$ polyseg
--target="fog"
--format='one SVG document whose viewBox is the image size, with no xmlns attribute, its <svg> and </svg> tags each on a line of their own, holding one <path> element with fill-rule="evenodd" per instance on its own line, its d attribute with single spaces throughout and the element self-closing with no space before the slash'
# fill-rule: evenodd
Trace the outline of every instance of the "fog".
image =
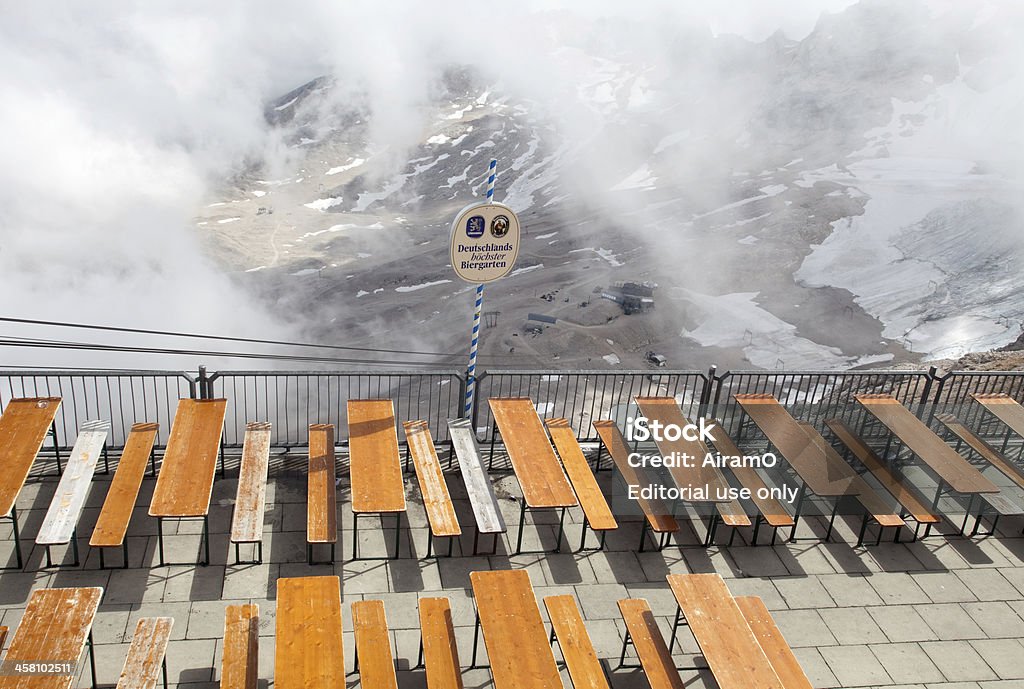
<svg viewBox="0 0 1024 689">
<path fill-rule="evenodd" d="M 690 116 L 692 125 L 713 129 L 724 119 L 741 118 L 762 93 L 749 91 L 749 80 L 705 62 L 699 48 L 704 38 L 734 34 L 746 41 L 763 41 L 779 30 L 795 41 L 806 37 L 824 13 L 839 12 L 854 3 L 848 0 L 767 3 L 750 0 L 723 2 L 527 2 L 495 7 L 473 3 L 443 5 L 402 2 L 313 2 L 294 5 L 273 2 L 161 3 L 6 3 L 0 11 L 0 82 L 5 101 L 0 116 L 5 145 L 0 164 L 0 282 L 5 298 L 1 316 L 279 339 L 303 338 L 302 313 L 287 320 L 273 316 L 208 258 L 192 219 L 222 181 L 251 164 L 281 175 L 301 162 L 264 117 L 265 104 L 320 74 L 336 78 L 335 100 L 364 99 L 373 115 L 369 137 L 399 163 L 424 130 L 424 109 L 445 66 L 470 65 L 486 80 L 531 100 L 554 119 L 570 144 L 582 145 L 598 126 L 588 108 L 572 95 L 582 76 L 571 61 L 552 59 L 567 45 L 602 40 L 660 72 L 680 71 L 679 90 L 714 95 L 714 108 Z M 212 356 L 154 357 L 3 348 L 6 365 L 176 368 L 217 362 Z M 632 148 L 626 135 L 612 147 L 594 150 L 577 182 L 581 190 L 615 180 L 638 165 L 651 142 Z M 1009 147 L 993 138 L 992 124 L 982 118 L 954 134 L 935 132 L 936 145 L 952 142 L 964 152 L 1006 157 Z M 94 335 L 4 324 L 4 335 L 149 345 L 159 340 L 125 335 Z M 695 163 L 716 153 L 691 149 L 677 176 L 689 180 Z M 950 12 L 950 3 L 930 2 L 932 10 Z M 671 131 L 676 114 L 664 114 L 665 131 Z M 721 201 L 709 189 L 708 207 Z"/>
</svg>

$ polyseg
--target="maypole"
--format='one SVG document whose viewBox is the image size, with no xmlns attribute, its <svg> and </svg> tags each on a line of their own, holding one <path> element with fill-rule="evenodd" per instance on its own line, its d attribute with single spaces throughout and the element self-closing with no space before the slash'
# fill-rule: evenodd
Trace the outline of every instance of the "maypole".
<svg viewBox="0 0 1024 689">
<path fill-rule="evenodd" d="M 472 410 L 476 385 L 476 379 L 475 375 L 477 358 L 484 291 L 484 284 L 477 284 L 475 295 L 475 301 L 467 376 L 466 393 L 464 411 L 464 416 L 469 417 Z M 486 203 L 493 204 L 493 197 L 495 188 L 497 159 L 491 159 L 489 166 L 486 193 Z"/>
</svg>

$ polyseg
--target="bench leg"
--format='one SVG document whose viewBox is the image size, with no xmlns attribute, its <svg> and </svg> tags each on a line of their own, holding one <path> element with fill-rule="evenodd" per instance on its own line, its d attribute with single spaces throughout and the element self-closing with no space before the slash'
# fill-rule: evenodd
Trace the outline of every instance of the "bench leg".
<svg viewBox="0 0 1024 689">
<path fill-rule="evenodd" d="M 353 512 L 353 560 L 359 560 L 358 553 L 358 521 L 359 513 Z"/>
<path fill-rule="evenodd" d="M 52 431 L 54 449 L 57 474 L 59 478 L 62 473 L 60 450 L 57 433 L 56 421 L 54 420 L 51 426 L 51 433 Z"/>
<path fill-rule="evenodd" d="M 519 502 L 521 507 L 520 514 L 520 518 L 516 546 L 514 554 L 527 554 L 558 553 L 561 547 L 561 543 L 564 533 L 564 520 L 566 512 L 566 508 L 561 508 L 559 527 L 557 534 L 555 547 L 549 551 L 541 550 L 524 553 L 522 549 L 522 544 L 524 533 L 526 511 L 527 507 L 524 499 Z"/>
<path fill-rule="evenodd" d="M 606 540 L 607 530 L 600 531 L 598 548 L 587 548 L 586 544 L 588 532 L 593 530 L 590 526 L 589 521 L 584 514 L 584 520 L 581 532 L 580 546 L 576 552 L 600 551 L 604 550 Z"/>
<path fill-rule="evenodd" d="M 495 444 L 498 432 L 496 423 L 492 425 L 492 430 L 490 446 L 490 453 L 488 463 L 488 470 L 489 472 L 493 470 L 493 459 L 495 448 Z"/>
<path fill-rule="evenodd" d="M 109 476 L 110 472 L 109 451 L 105 441 L 102 450 L 102 454 L 104 462 L 105 469 L 104 474 Z"/>
<path fill-rule="evenodd" d="M 711 514 L 709 518 L 709 522 L 705 539 L 703 544 L 705 548 L 709 548 L 713 544 L 719 523 L 719 519 L 717 514 Z"/>
<path fill-rule="evenodd" d="M 633 642 L 628 627 L 623 641 L 619 662 L 615 669 L 626 669 L 639 668 L 642 666 L 638 663 L 632 663 L 627 665 L 625 662 L 626 654 L 628 646 L 633 644 Z"/>
<path fill-rule="evenodd" d="M 263 558 L 263 546 L 262 541 L 257 541 L 252 544 L 254 549 L 254 558 L 250 560 L 242 560 L 240 556 L 240 542 L 234 542 L 235 560 L 234 565 L 251 564 L 262 564 Z"/>
<path fill-rule="evenodd" d="M 864 538 L 870 518 L 870 515 L 865 511 L 862 521 L 858 536 L 857 547 L 859 547 L 863 545 Z"/>
<path fill-rule="evenodd" d="M 122 542 L 123 562 L 121 568 L 126 570 L 129 566 L 129 556 L 127 535 Z M 106 549 L 105 547 L 98 547 L 100 569 L 106 569 L 104 558 L 104 554 Z"/>
<path fill-rule="evenodd" d="M 598 447 L 597 454 L 595 458 L 594 473 L 596 474 L 601 471 L 601 463 L 604 447 L 603 440 L 598 439 Z"/>
<path fill-rule="evenodd" d="M 203 518 L 203 531 L 202 536 L 205 554 L 205 559 L 199 563 L 203 567 L 210 565 L 210 542 L 209 519 L 207 514 Z"/>
<path fill-rule="evenodd" d="M 480 618 L 479 611 L 477 611 L 475 619 L 474 630 L 474 634 L 470 669 L 474 669 L 486 667 L 486 666 L 477 665 L 478 650 L 480 631 Z"/>
<path fill-rule="evenodd" d="M 97 689 L 98 685 L 97 678 L 95 656 L 95 644 L 92 629 L 90 629 L 87 639 L 87 642 L 89 650 L 89 656 L 91 676 L 92 681 L 91 685 L 92 689 Z"/>
<path fill-rule="evenodd" d="M 12 506 L 10 518 L 12 525 L 16 564 L 14 567 L 8 566 L 0 567 L 0 571 L 19 570 L 23 569 L 23 559 L 20 541 L 20 533 L 17 512 L 17 508 Z"/>
<path fill-rule="evenodd" d="M 222 436 L 219 449 L 220 466 L 220 470 L 221 478 L 226 477 L 225 454 L 225 444 Z"/>
<path fill-rule="evenodd" d="M 474 542 L 472 551 L 474 556 L 481 554 L 478 549 L 478 544 L 480 533 L 479 528 L 475 528 Z M 484 553 L 484 555 L 495 555 L 497 552 L 498 539 L 500 534 L 497 532 L 493 534 L 493 547 L 489 553 Z"/>
<path fill-rule="evenodd" d="M 162 523 L 163 519 L 161 517 L 157 517 L 158 535 L 158 547 L 159 559 L 158 566 L 164 566 L 165 562 L 164 551 L 163 534 Z"/>
<path fill-rule="evenodd" d="M 164 689 L 168 689 L 168 672 L 167 668 L 166 653 L 162 661 L 162 673 L 163 685 Z"/>
<path fill-rule="evenodd" d="M 806 491 L 805 489 L 805 485 L 802 484 L 799 490 L 794 513 L 794 522 L 791 528 L 788 541 L 793 543 L 796 539 L 796 532 L 799 522 L 803 503 Z"/>
<path fill-rule="evenodd" d="M 836 496 L 833 501 L 833 509 L 830 518 L 828 528 L 826 532 L 825 541 L 827 543 L 829 542 L 833 531 L 840 500 L 840 496 Z"/>
</svg>

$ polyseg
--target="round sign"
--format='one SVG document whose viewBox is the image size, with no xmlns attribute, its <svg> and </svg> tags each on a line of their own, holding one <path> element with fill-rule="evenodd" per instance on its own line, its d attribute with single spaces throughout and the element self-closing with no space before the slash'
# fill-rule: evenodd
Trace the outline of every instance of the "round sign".
<svg viewBox="0 0 1024 689">
<path fill-rule="evenodd" d="M 513 268 L 519 250 L 520 228 L 517 216 L 509 207 L 499 203 L 489 203 L 485 201 L 471 204 L 460 211 L 452 225 L 450 257 L 454 272 L 464 281 L 476 284 L 488 283 L 506 276 Z"/>
</svg>

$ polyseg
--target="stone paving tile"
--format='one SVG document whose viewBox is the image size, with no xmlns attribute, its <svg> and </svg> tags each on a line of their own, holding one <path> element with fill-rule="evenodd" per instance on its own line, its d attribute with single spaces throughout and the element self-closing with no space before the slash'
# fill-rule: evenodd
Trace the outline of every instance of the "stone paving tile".
<svg viewBox="0 0 1024 689">
<path fill-rule="evenodd" d="M 772 613 L 776 623 L 788 643 L 793 647 L 812 646 L 825 646 L 832 645 L 837 643 L 829 628 L 817 610 L 801 609 L 797 610 L 779 610 Z"/>
<path fill-rule="evenodd" d="M 1001 574 L 999 569 L 973 569 L 957 571 L 956 575 L 975 596 L 979 601 L 1003 601 L 1020 599 L 1020 592 Z"/>
<path fill-rule="evenodd" d="M 784 599 L 770 579 L 754 578 L 739 578 L 728 582 L 729 591 L 735 596 L 759 596 L 770 611 L 789 609 Z"/>
<path fill-rule="evenodd" d="M 794 654 L 812 685 L 817 689 L 829 689 L 841 686 L 839 681 L 833 673 L 827 662 L 822 656 L 818 649 L 811 647 L 794 648 Z"/>
<path fill-rule="evenodd" d="M 773 579 L 774 584 L 790 609 L 835 607 L 836 604 L 817 578 L 811 577 L 788 577 Z"/>
<path fill-rule="evenodd" d="M 921 644 L 922 648 L 926 652 L 948 681 L 975 681 L 991 679 L 997 679 L 996 675 L 968 641 L 934 641 Z"/>
<path fill-rule="evenodd" d="M 912 606 L 900 605 L 902 606 L 870 607 L 866 609 L 891 642 L 906 642 L 934 640 L 939 638 Z"/>
<path fill-rule="evenodd" d="M 867 579 L 885 605 L 914 604 L 931 602 L 928 596 L 918 585 L 912 575 L 900 572 L 890 572 L 873 575 Z"/>
<path fill-rule="evenodd" d="M 824 587 L 838 607 L 847 607 L 881 605 L 883 601 L 869 582 L 870 577 L 859 574 L 848 575 L 844 574 L 830 574 L 817 576 L 818 582 Z"/>
<path fill-rule="evenodd" d="M 882 631 L 864 608 L 846 607 L 840 608 L 821 609 L 818 613 L 826 625 L 837 643 L 842 645 L 865 644 L 876 643 L 885 636 Z M 815 645 L 826 645 L 824 642 Z"/>
<path fill-rule="evenodd" d="M 858 686 L 884 684 L 892 684 L 891 679 L 878 659 L 867 645 L 825 647 L 818 649 L 836 678 L 844 686 Z"/>
<path fill-rule="evenodd" d="M 960 605 L 972 618 L 989 638 L 1024 638 L 1024 620 L 1006 603 L 998 601 L 991 602 L 965 603 Z"/>
<path fill-rule="evenodd" d="M 915 582 L 926 594 L 933 603 L 966 602 L 979 600 L 973 593 L 954 572 L 927 572 L 910 574 Z"/>
<path fill-rule="evenodd" d="M 915 610 L 925 621 L 935 634 L 935 638 L 945 640 L 955 640 L 984 638 L 985 634 L 961 605 L 953 603 L 914 606 Z"/>
<path fill-rule="evenodd" d="M 1024 679 L 1024 644 L 1018 639 L 988 639 L 972 641 L 971 645 L 999 677 L 1001 679 L 1012 679 L 1017 680 Z"/>
<path fill-rule="evenodd" d="M 919 645 L 915 643 L 897 643 L 895 644 L 874 644 L 870 646 L 872 652 L 877 658 L 893 681 L 897 683 L 912 683 L 941 682 L 946 678 L 933 663 Z"/>
</svg>

